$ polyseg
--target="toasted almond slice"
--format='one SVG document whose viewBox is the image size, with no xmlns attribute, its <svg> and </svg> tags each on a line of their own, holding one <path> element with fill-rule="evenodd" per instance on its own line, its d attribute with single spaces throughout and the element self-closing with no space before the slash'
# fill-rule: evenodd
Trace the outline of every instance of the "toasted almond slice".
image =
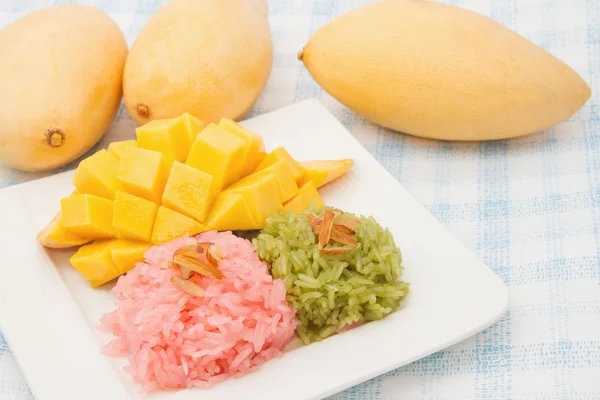
<svg viewBox="0 0 600 400">
<path fill-rule="evenodd" d="M 212 243 L 206 242 L 202 242 L 197 244 L 198 249 L 197 249 L 200 253 L 204 254 L 208 252 L 208 249 Z"/>
<path fill-rule="evenodd" d="M 362 223 L 359 219 L 343 214 L 334 221 L 335 225 L 342 225 L 354 231 L 356 231 L 362 224 Z"/>
<path fill-rule="evenodd" d="M 339 243 L 347 245 L 356 246 L 357 242 L 352 233 L 348 234 L 349 233 L 344 232 L 334 225 L 334 226 L 331 232 L 331 239 Z M 344 228 L 349 229 L 349 228 L 344 227 Z M 354 231 L 349 230 L 352 232 Z"/>
<path fill-rule="evenodd" d="M 315 213 L 307 213 L 306 216 L 308 220 L 311 225 L 311 228 L 314 234 L 319 235 L 320 231 L 320 228 L 322 224 L 322 217 L 317 216 Z"/>
<path fill-rule="evenodd" d="M 322 223 L 319 235 L 319 241 L 318 246 L 319 250 L 324 249 L 327 245 L 330 239 L 332 227 L 333 227 L 333 221 L 335 214 L 330 210 L 326 210 L 322 218 Z"/>
<path fill-rule="evenodd" d="M 198 245 L 194 244 L 195 245 L 188 245 L 181 247 L 174 252 L 174 257 L 180 255 L 198 251 Z"/>
<path fill-rule="evenodd" d="M 325 248 L 320 250 L 321 253 L 326 254 L 332 254 L 330 255 L 341 254 L 347 252 L 355 248 L 356 246 L 357 245 L 351 246 L 353 245 L 348 245 L 346 246 L 329 248 Z"/>
<path fill-rule="evenodd" d="M 181 274 L 182 279 L 186 280 L 190 278 L 192 276 L 193 272 L 193 271 L 185 267 L 181 266 L 179 266 L 179 267 Z"/>
<path fill-rule="evenodd" d="M 184 254 L 176 256 L 174 261 L 181 266 L 189 269 L 202 275 L 208 276 L 216 279 L 220 279 L 224 278 L 223 273 L 216 267 L 201 258 L 191 257 Z"/>
<path fill-rule="evenodd" d="M 336 224 L 334 224 L 332 230 L 336 230 L 350 235 L 354 235 L 356 232 L 350 228 L 344 225 Z M 321 229 L 321 225 L 320 222 L 319 222 L 314 225 L 313 226 L 313 232 L 318 235 L 319 234 Z"/>
<path fill-rule="evenodd" d="M 344 225 L 335 223 L 334 222 L 333 229 L 338 231 L 349 235 L 354 235 L 356 231 Z"/>
<path fill-rule="evenodd" d="M 204 290 L 198 286 L 198 285 L 191 281 L 185 280 L 179 277 L 175 276 L 171 278 L 171 282 L 178 286 L 181 289 L 190 295 L 200 297 L 204 296 Z"/>
<path fill-rule="evenodd" d="M 222 248 L 219 246 L 215 244 L 211 244 L 208 248 L 206 255 L 208 262 L 212 264 L 213 266 L 218 267 L 219 263 L 219 262 L 222 258 Z"/>
</svg>

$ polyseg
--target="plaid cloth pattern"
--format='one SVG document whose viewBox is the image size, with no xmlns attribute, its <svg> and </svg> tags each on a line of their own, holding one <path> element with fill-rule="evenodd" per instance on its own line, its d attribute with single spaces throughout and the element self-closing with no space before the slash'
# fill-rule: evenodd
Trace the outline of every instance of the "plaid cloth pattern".
<svg viewBox="0 0 600 400">
<path fill-rule="evenodd" d="M 453 347 L 332 396 L 330 400 L 457 399 L 600 399 L 600 101 L 597 95 L 600 90 L 600 0 L 444 0 L 450 3 L 488 15 L 547 49 L 577 70 L 592 87 L 593 97 L 575 117 L 551 130 L 519 139 L 489 143 L 442 143 L 409 137 L 377 127 L 344 108 L 317 86 L 296 56 L 311 34 L 332 18 L 365 2 L 361 0 L 270 0 L 270 19 L 276 53 L 273 71 L 266 89 L 249 116 L 258 115 L 310 97 L 319 97 L 335 115 L 400 182 L 464 243 L 483 259 L 511 287 L 511 306 L 505 317 L 493 326 Z M 144 23 L 165 1 L 153 0 L 86 0 L 87 4 L 103 9 L 115 19 L 125 32 L 130 45 Z M 33 399 L 0 333 L 0 400 Z M 29 11 L 63 2 L 47 0 L 3 0 L 0 4 L 0 27 Z M 44 174 L 25 174 L 0 168 L 0 187 L 40 177 Z M 112 128 L 97 147 L 106 147 L 109 141 L 133 137 L 133 130 Z M 123 109 L 120 114 L 121 126 L 133 126 Z"/>
</svg>

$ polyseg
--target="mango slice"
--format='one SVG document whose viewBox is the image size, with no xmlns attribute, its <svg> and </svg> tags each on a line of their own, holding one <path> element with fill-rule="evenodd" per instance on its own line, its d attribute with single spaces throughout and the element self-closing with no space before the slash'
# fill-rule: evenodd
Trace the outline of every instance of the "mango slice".
<svg viewBox="0 0 600 400">
<path fill-rule="evenodd" d="M 291 170 L 296 181 L 300 180 L 303 174 L 303 172 L 299 165 L 287 151 L 284 147 L 280 147 L 275 149 L 265 156 L 265 157 L 256 169 L 258 171 L 272 165 L 278 161 L 283 160 L 288 163 Z"/>
<path fill-rule="evenodd" d="M 119 190 L 145 199 L 160 204 L 162 193 L 168 177 L 168 171 L 166 159 L 162 153 L 146 149 L 131 147 L 122 152 L 121 161 L 117 174 L 117 186 Z"/>
<path fill-rule="evenodd" d="M 117 191 L 114 202 L 112 221 L 116 236 L 120 238 L 149 242 L 151 238 L 154 223 L 159 206 L 151 201 L 123 192 Z"/>
<path fill-rule="evenodd" d="M 247 150 L 246 142 L 235 135 L 227 131 L 213 123 L 211 123 L 201 132 L 197 136 L 186 161 L 186 165 L 200 170 L 213 176 L 215 188 L 219 189 L 227 186 L 239 178 L 242 166 Z"/>
<path fill-rule="evenodd" d="M 173 210 L 183 214 L 200 222 L 204 220 L 214 197 L 215 193 L 213 186 L 213 177 L 207 173 L 175 161 L 172 166 L 162 197 L 162 204 L 167 207 Z"/>
<path fill-rule="evenodd" d="M 92 239 L 114 238 L 115 234 L 112 224 L 113 208 L 113 201 L 105 199 L 101 197 L 89 194 L 80 194 L 68 197 L 61 200 L 61 226 L 66 230 L 72 233 Z"/>
<path fill-rule="evenodd" d="M 278 180 L 275 174 L 259 174 L 249 176 L 237 182 L 226 189 L 224 193 L 237 193 L 242 195 L 246 203 L 250 209 L 254 218 L 260 227 L 263 227 L 267 218 L 283 209 L 283 206 L 280 200 Z"/>
<path fill-rule="evenodd" d="M 173 161 L 185 162 L 193 142 L 193 138 L 192 129 L 196 129 L 203 124 L 198 120 L 192 121 L 190 115 L 175 118 L 156 120 L 136 128 L 136 134 L 139 147 L 160 152 L 164 155 L 169 168 Z M 192 124 L 198 125 L 192 128 Z"/>
<path fill-rule="evenodd" d="M 217 197 L 212 207 L 206 223 L 207 228 L 221 231 L 232 230 L 247 230 L 260 229 L 262 226 L 257 223 L 253 216 L 251 211 L 242 195 L 237 193 L 232 193 L 222 192 Z"/>
<path fill-rule="evenodd" d="M 111 200 L 114 198 L 116 189 L 116 177 L 119 166 L 119 161 L 106 150 L 102 149 L 80 162 L 75 172 L 72 182 L 77 190 L 81 193 L 91 194 Z"/>
<path fill-rule="evenodd" d="M 285 203 L 283 207 L 284 211 L 288 211 L 293 210 L 298 214 L 302 213 L 309 207 L 314 204 L 315 207 L 319 208 L 324 206 L 323 202 L 319 194 L 313 181 L 309 180 L 300 187 L 297 195 Z"/>
<path fill-rule="evenodd" d="M 355 162 L 351 159 L 342 159 L 338 160 L 324 160 L 302 161 L 297 163 L 302 169 L 304 173 L 302 178 L 298 182 L 299 186 L 310 180 L 314 183 L 317 188 L 327 184 L 345 175 Z"/>
<path fill-rule="evenodd" d="M 136 263 L 144 261 L 144 253 L 151 247 L 150 243 L 145 243 L 136 241 L 119 239 L 111 240 L 110 251 L 112 260 L 120 274 L 124 274 L 135 267 Z"/>
<path fill-rule="evenodd" d="M 37 240 L 42 246 L 50 248 L 67 248 L 77 246 L 92 241 L 90 239 L 65 230 L 60 222 L 61 218 L 60 210 L 37 236 Z"/>
<path fill-rule="evenodd" d="M 108 147 L 108 152 L 114 157 L 118 160 L 120 161 L 121 157 L 121 155 L 125 150 L 126 149 L 130 147 L 138 147 L 138 144 L 136 140 L 128 140 L 124 141 L 112 142 Z"/>
<path fill-rule="evenodd" d="M 112 240 L 100 240 L 83 246 L 78 249 L 78 250 L 70 259 L 71 264 L 90 284 L 94 288 L 110 281 L 120 276 L 121 274 L 114 262 L 111 254 Z"/>
<path fill-rule="evenodd" d="M 263 140 L 261 136 L 246 129 L 236 122 L 230 119 L 222 118 L 219 122 L 219 126 L 245 141 L 248 148 L 246 155 L 242 163 L 240 177 L 244 177 L 252 173 L 266 155 Z"/>
<path fill-rule="evenodd" d="M 193 235 L 205 231 L 206 227 L 198 222 L 182 214 L 160 205 L 154 225 L 151 241 L 154 245 L 170 241 L 185 234 Z"/>
<path fill-rule="evenodd" d="M 298 194 L 299 189 L 288 162 L 284 160 L 280 160 L 275 163 L 253 174 L 255 175 L 271 173 L 275 175 L 277 179 L 281 203 L 284 203 Z"/>
</svg>

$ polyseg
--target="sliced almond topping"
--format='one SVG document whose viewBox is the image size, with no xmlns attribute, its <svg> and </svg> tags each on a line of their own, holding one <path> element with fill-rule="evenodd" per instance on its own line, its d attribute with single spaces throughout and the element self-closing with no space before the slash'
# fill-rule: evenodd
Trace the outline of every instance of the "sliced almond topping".
<svg viewBox="0 0 600 400">
<path fill-rule="evenodd" d="M 198 252 L 198 245 L 194 244 L 195 245 L 188 245 L 181 247 L 174 252 L 174 257 L 179 255 L 191 253 Z"/>
<path fill-rule="evenodd" d="M 344 232 L 334 225 L 334 227 L 331 232 L 331 239 L 339 243 L 356 247 L 357 243 L 356 239 L 354 238 L 353 233 L 354 232 L 350 230 L 352 233 L 348 233 Z M 344 227 L 344 228 L 349 229 L 349 228 Z"/>
<path fill-rule="evenodd" d="M 204 254 L 208 252 L 208 249 L 212 243 L 204 242 L 197 244 L 197 251 L 202 254 Z"/>
<path fill-rule="evenodd" d="M 355 230 L 352 229 L 344 225 L 338 224 L 334 224 L 333 228 L 338 231 L 349 235 L 353 235 L 356 233 Z"/>
<path fill-rule="evenodd" d="M 306 216 L 308 220 L 311 225 L 312 231 L 317 235 L 318 235 L 320 231 L 320 227 L 322 223 L 322 217 L 317 216 L 315 213 L 307 213 Z"/>
<path fill-rule="evenodd" d="M 219 262 L 222 258 L 222 248 L 219 246 L 215 244 L 210 244 L 212 245 L 208 246 L 208 250 L 206 253 L 206 257 L 209 263 L 218 268 Z"/>
<path fill-rule="evenodd" d="M 175 276 L 171 278 L 171 282 L 178 286 L 181 289 L 190 295 L 200 297 L 204 296 L 204 290 L 193 282 Z"/>
<path fill-rule="evenodd" d="M 319 234 L 319 241 L 318 246 L 319 250 L 324 249 L 327 245 L 330 239 L 332 227 L 333 227 L 333 221 L 335 214 L 330 210 L 326 210 L 322 218 L 322 223 L 321 228 Z"/>
<path fill-rule="evenodd" d="M 193 271 L 185 267 L 181 266 L 179 266 L 179 267 L 181 274 L 182 279 L 186 280 L 190 278 L 192 276 L 193 272 Z"/>
<path fill-rule="evenodd" d="M 347 252 L 355 248 L 357 246 L 348 245 L 346 246 L 330 248 L 326 248 L 319 250 L 324 254 L 332 254 L 330 255 L 341 254 Z"/>
<path fill-rule="evenodd" d="M 206 261 L 201 258 L 193 257 L 184 254 L 175 256 L 174 261 L 181 266 L 189 269 L 202 275 L 208 276 L 216 279 L 220 279 L 225 278 L 223 274 L 217 267 Z"/>
<path fill-rule="evenodd" d="M 322 222 L 321 218 L 317 220 L 315 220 L 311 221 L 311 228 L 313 232 L 315 235 L 319 235 L 321 230 Z"/>
<path fill-rule="evenodd" d="M 347 216 L 342 214 L 335 222 L 335 225 L 341 225 L 346 227 L 354 231 L 356 231 L 361 225 L 362 224 L 360 220 L 356 218 Z"/>
</svg>

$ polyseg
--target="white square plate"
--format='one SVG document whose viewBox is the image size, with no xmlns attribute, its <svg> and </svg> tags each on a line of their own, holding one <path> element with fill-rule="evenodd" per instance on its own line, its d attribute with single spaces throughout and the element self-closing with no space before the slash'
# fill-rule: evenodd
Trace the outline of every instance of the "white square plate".
<svg viewBox="0 0 600 400">
<path fill-rule="evenodd" d="M 411 291 L 400 310 L 385 319 L 304 347 L 292 342 L 283 357 L 268 362 L 257 372 L 219 384 L 208 390 L 185 390 L 149 395 L 150 399 L 262 399 L 311 399 L 322 398 L 454 344 L 489 326 L 503 315 L 508 303 L 508 292 L 502 280 L 462 245 L 386 171 L 317 100 L 309 100 L 242 122 L 246 127 L 263 135 L 268 150 L 283 145 L 296 159 L 353 158 L 356 163 L 347 176 L 323 188 L 322 195 L 326 203 L 356 213 L 372 215 L 383 225 L 389 227 L 403 253 L 405 270 L 403 278 L 411 283 Z M 100 352 L 100 346 L 111 338 L 96 329 L 100 316 L 113 309 L 113 298 L 108 289 L 94 290 L 70 266 L 68 259 L 72 251 L 46 251 L 36 243 L 36 234 L 52 218 L 59 206 L 59 199 L 71 193 L 72 171 L 0 190 L 0 320 L 7 339 L 37 400 L 121 400 L 142 398 L 135 383 L 122 369 L 123 361 L 106 358 Z"/>
</svg>

